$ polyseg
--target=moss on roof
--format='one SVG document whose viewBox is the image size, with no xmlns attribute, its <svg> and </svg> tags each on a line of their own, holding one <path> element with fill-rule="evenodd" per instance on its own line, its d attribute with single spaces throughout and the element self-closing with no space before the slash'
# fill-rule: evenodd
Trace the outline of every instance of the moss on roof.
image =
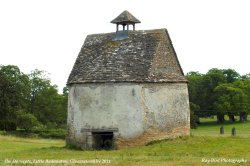
<svg viewBox="0 0 250 166">
<path fill-rule="evenodd" d="M 68 84 L 80 83 L 107 82 L 187 82 L 184 76 L 168 33 L 166 29 L 155 29 L 157 30 L 135 31 L 129 31 L 129 39 L 113 41 L 115 33 L 98 34 L 88 35 L 77 58 L 68 80 Z"/>
</svg>

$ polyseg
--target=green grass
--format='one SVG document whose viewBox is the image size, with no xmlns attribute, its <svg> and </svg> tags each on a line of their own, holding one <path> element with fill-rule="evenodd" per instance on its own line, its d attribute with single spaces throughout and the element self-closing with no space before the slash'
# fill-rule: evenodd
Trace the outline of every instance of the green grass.
<svg viewBox="0 0 250 166">
<path fill-rule="evenodd" d="M 116 165 L 121 166 L 132 165 L 130 166 L 138 165 L 142 166 L 161 165 L 192 165 L 196 166 L 203 165 L 250 165 L 250 122 L 232 124 L 228 123 L 224 124 L 225 131 L 225 135 L 220 135 L 219 132 L 220 125 L 214 122 L 214 119 L 201 119 L 202 124 L 196 129 L 191 129 L 191 136 L 174 139 L 159 141 L 146 146 L 123 149 L 112 151 L 86 151 L 74 150 L 65 148 L 65 141 L 61 139 L 26 138 L 6 135 L 0 135 L 0 165 L 5 165 L 5 159 L 13 160 L 14 159 L 19 161 L 36 160 L 46 161 L 46 159 L 50 160 L 62 160 L 70 162 L 71 158 L 78 161 L 91 160 L 99 161 L 110 160 L 111 164 L 103 164 L 106 165 Z M 247 160 L 247 163 L 236 164 L 224 162 L 206 164 L 202 162 L 202 159 L 243 159 Z M 230 136 L 231 127 L 235 127 L 238 135 L 235 137 Z M 102 164 L 83 164 L 86 165 L 104 165 Z M 75 164 L 67 164 L 71 166 Z"/>
<path fill-rule="evenodd" d="M 231 136 L 231 131 L 233 127 L 235 127 L 237 136 L 242 137 L 250 138 L 250 121 L 245 122 L 241 122 L 237 121 L 233 123 L 231 123 L 228 121 L 222 124 L 218 124 L 216 121 L 216 118 L 200 118 L 201 124 L 200 123 L 197 129 L 193 129 L 191 130 L 191 134 L 195 136 L 222 136 L 227 137 Z M 220 127 L 223 126 L 224 128 L 224 135 L 220 135 Z"/>
<path fill-rule="evenodd" d="M 13 131 L 0 131 L 0 135 L 6 135 L 19 137 L 30 138 L 52 138 L 61 139 L 65 139 L 66 131 L 65 129 L 52 129 L 42 130 L 28 131 L 17 129 L 19 130 Z"/>
<path fill-rule="evenodd" d="M 0 164 L 4 165 L 5 159 L 27 160 L 40 159 L 44 160 L 49 159 L 60 160 L 65 160 L 69 161 L 70 159 L 81 160 L 87 160 L 96 159 L 100 160 L 104 159 L 112 161 L 110 165 L 189 165 L 202 165 L 201 160 L 214 158 L 239 159 L 243 158 L 247 160 L 250 165 L 250 152 L 249 139 L 245 138 L 237 137 L 234 138 L 230 137 L 186 137 L 170 140 L 161 141 L 148 146 L 138 147 L 119 150 L 111 151 L 81 151 L 66 149 L 64 140 L 40 139 L 28 139 L 9 136 L 0 136 Z M 220 165 L 226 165 L 229 163 L 220 163 Z"/>
</svg>

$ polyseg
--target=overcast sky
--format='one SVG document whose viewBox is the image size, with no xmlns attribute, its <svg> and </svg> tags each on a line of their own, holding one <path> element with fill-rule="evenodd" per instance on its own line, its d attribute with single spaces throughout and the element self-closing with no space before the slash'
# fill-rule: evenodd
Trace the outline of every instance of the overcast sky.
<svg viewBox="0 0 250 166">
<path fill-rule="evenodd" d="M 32 70 L 37 69 L 49 72 L 52 83 L 58 85 L 60 91 L 65 85 L 76 58 L 87 34 L 115 32 L 116 26 L 109 22 L 125 10 L 127 10 L 140 20 L 141 24 L 136 25 L 136 30 L 167 28 L 168 30 L 181 65 L 185 73 L 192 71 L 198 71 L 205 74 L 210 68 L 232 68 L 241 74 L 250 73 L 249 61 L 250 51 L 250 0 L 66 0 L 0 0 L 0 64 L 5 65 L 11 64 L 16 65 L 25 73 L 28 73 Z"/>
</svg>

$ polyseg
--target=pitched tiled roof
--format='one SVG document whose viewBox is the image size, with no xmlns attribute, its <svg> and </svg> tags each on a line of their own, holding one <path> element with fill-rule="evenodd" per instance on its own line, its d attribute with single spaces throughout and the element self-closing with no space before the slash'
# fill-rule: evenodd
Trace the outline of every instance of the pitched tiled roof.
<svg viewBox="0 0 250 166">
<path fill-rule="evenodd" d="M 121 23 L 119 24 L 126 23 L 141 23 L 138 19 L 133 16 L 132 14 L 125 10 L 124 12 L 123 12 L 117 17 L 113 20 L 112 19 L 111 23 Z"/>
<path fill-rule="evenodd" d="M 118 40 L 114 41 L 112 40 L 115 35 L 115 33 L 100 34 L 88 35 L 77 58 L 68 80 L 67 84 L 81 83 L 106 82 L 185 82 L 187 81 L 184 76 L 168 33 L 166 29 L 156 29 L 158 30 L 135 31 L 129 31 L 129 38 L 125 40 Z"/>
</svg>

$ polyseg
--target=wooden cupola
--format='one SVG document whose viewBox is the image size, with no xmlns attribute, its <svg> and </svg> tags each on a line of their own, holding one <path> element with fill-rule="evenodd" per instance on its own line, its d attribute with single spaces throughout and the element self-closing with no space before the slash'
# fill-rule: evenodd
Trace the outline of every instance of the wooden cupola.
<svg viewBox="0 0 250 166">
<path fill-rule="evenodd" d="M 113 20 L 110 22 L 116 24 L 117 26 L 116 31 L 119 31 L 119 25 L 122 25 L 123 27 L 123 31 L 125 31 L 125 26 L 127 26 L 127 30 L 129 30 L 129 25 L 133 25 L 133 30 L 135 30 L 135 24 L 137 23 L 141 23 L 138 19 L 134 17 L 131 13 L 126 10 L 123 12 L 117 17 Z"/>
</svg>

